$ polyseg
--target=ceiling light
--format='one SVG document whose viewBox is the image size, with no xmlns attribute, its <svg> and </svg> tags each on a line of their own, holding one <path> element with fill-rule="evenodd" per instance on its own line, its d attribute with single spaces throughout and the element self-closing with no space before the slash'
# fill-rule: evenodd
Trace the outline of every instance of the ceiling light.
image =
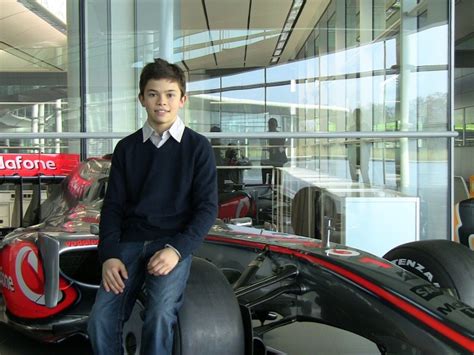
<svg viewBox="0 0 474 355">
<path fill-rule="evenodd" d="M 290 31 L 292 27 L 293 23 L 294 22 L 287 22 L 284 27 L 283 30 L 284 31 Z"/>
<path fill-rule="evenodd" d="M 56 1 L 55 3 L 43 2 L 39 0 L 16 0 L 22 5 L 33 13 L 64 34 L 67 34 L 67 28 L 65 14 L 66 2 L 64 1 Z"/>
<path fill-rule="evenodd" d="M 292 5 L 286 19 L 275 48 L 271 59 L 270 64 L 274 64 L 278 62 L 279 58 L 283 51 L 298 18 L 302 10 L 306 0 L 293 0 Z"/>
</svg>

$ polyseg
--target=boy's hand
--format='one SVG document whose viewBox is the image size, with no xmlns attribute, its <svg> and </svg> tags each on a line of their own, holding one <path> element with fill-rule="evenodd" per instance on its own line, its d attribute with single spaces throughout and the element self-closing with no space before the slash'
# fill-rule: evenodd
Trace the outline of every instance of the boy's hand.
<svg viewBox="0 0 474 355">
<path fill-rule="evenodd" d="M 104 288 L 108 292 L 112 291 L 116 294 L 122 293 L 125 287 L 123 279 L 128 279 L 128 274 L 125 266 L 120 259 L 114 258 L 110 258 L 105 261 L 102 266 L 102 280 Z"/>
<path fill-rule="evenodd" d="M 150 259 L 147 266 L 147 269 L 149 273 L 156 276 L 165 275 L 169 274 L 172 271 L 179 261 L 179 255 L 171 248 L 167 247 L 163 249 L 156 252 Z"/>
</svg>

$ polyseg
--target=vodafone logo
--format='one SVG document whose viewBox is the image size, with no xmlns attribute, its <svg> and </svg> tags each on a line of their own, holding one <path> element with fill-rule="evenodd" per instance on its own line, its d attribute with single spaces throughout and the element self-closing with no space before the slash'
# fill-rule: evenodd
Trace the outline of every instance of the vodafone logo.
<svg viewBox="0 0 474 355">
<path fill-rule="evenodd" d="M 360 255 L 360 253 L 356 251 L 352 250 L 344 249 L 330 249 L 326 251 L 327 256 L 328 255 L 338 256 L 347 257 L 351 257 Z"/>
<path fill-rule="evenodd" d="M 52 160 L 29 159 L 25 159 L 21 156 L 17 156 L 12 159 L 7 159 L 6 160 L 4 156 L 0 156 L 0 170 L 24 170 L 22 169 L 31 170 L 57 170 L 56 162 Z"/>
<path fill-rule="evenodd" d="M 0 154 L 0 174 L 7 175 L 36 176 L 39 174 L 46 174 L 44 175 L 56 174 L 67 175 L 77 168 L 79 161 L 79 155 L 62 153 L 54 154 L 41 153 L 37 154 L 16 154 L 7 153 L 3 154 Z"/>
<path fill-rule="evenodd" d="M 34 250 L 29 246 L 23 246 L 19 251 L 16 257 L 15 264 L 15 274 L 18 285 L 18 287 L 26 298 L 35 303 L 41 305 L 45 305 L 45 299 L 43 286 L 44 284 L 44 277 L 39 267 L 38 257 Z M 60 300 L 62 297 L 61 292 L 58 290 Z"/>
</svg>

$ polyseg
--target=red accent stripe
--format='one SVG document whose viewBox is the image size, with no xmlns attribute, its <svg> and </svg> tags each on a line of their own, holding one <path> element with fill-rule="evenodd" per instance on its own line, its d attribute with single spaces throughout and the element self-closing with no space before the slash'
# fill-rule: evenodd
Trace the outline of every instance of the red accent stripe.
<svg viewBox="0 0 474 355">
<path fill-rule="evenodd" d="M 387 262 L 383 262 L 379 260 L 369 257 L 363 257 L 358 260 L 358 261 L 364 263 L 373 264 L 380 267 L 385 268 L 393 268 L 392 264 L 391 264 Z"/>
<path fill-rule="evenodd" d="M 322 266 L 339 274 L 361 286 L 372 292 L 383 299 L 416 318 L 434 330 L 471 352 L 474 353 L 474 341 L 454 330 L 420 309 L 412 305 L 406 301 L 358 275 L 339 266 L 326 261 L 312 255 L 308 255 L 285 247 L 264 244 L 257 242 L 232 239 L 214 236 L 208 236 L 206 240 L 223 242 L 263 249 L 267 246 L 270 250 L 284 254 L 289 254 Z"/>
</svg>

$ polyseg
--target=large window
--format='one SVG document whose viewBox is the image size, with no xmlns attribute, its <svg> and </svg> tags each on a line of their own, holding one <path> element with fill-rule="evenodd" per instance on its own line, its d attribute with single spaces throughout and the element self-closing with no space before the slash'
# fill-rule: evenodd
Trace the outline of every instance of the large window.
<svg viewBox="0 0 474 355">
<path fill-rule="evenodd" d="M 408 238 L 447 238 L 450 234 L 450 90 L 450 27 L 449 0 L 322 0 L 317 2 L 306 0 L 278 0 L 278 6 L 269 6 L 270 2 L 253 2 L 252 6 L 239 0 L 201 1 L 188 0 L 176 1 L 56 1 L 62 8 L 50 8 L 39 1 L 1 1 L 2 14 L 10 15 L 24 29 L 7 29 L 8 20 L 0 20 L 2 37 L 1 132 L 57 132 L 59 137 L 23 139 L 0 138 L 4 152 L 20 149 L 82 153 L 82 158 L 110 153 L 119 138 L 141 127 L 147 116 L 137 101 L 139 73 L 144 64 L 160 56 L 179 65 L 187 72 L 189 101 L 180 114 L 188 126 L 203 134 L 216 133 L 214 142 L 223 158 L 220 168 L 229 170 L 232 165 L 238 170 L 224 189 L 239 189 L 268 183 L 261 169 L 272 169 L 271 193 L 260 191 L 252 197 L 269 196 L 268 222 L 280 230 L 318 237 L 325 233 L 323 216 L 334 218 L 338 223 L 339 241 L 348 243 L 351 225 L 346 207 L 356 208 L 349 199 L 367 197 L 394 200 L 385 210 L 394 221 L 405 217 L 395 202 L 410 204 L 414 217 Z M 301 209 L 299 190 L 318 192 L 326 197 L 306 202 L 305 211 L 315 210 L 309 227 L 303 229 L 297 215 Z M 269 153 L 273 149 L 269 134 L 281 140 L 286 160 L 282 166 L 269 164 Z M 469 132 L 471 109 L 463 106 L 456 114 L 456 128 Z M 61 132 L 83 132 L 91 136 L 84 141 L 62 139 Z M 276 132 L 269 132 L 269 118 L 277 121 Z M 16 43 L 22 31 L 31 35 Z M 368 214 L 366 228 L 380 228 L 371 223 Z M 227 154 L 233 157 L 233 162 L 225 160 Z M 109 134 L 109 138 L 96 136 Z"/>
<path fill-rule="evenodd" d="M 0 22 L 0 77 L 0 131 L 4 133 L 51 132 L 67 132 L 80 130 L 80 115 L 79 62 L 78 1 L 70 0 L 44 1 L 38 0 L 0 1 L 0 10 L 2 14 Z M 0 139 L 0 143 L 3 151 L 28 153 L 41 151 L 50 153 L 69 152 L 78 152 L 78 142 L 52 139 Z"/>
</svg>

